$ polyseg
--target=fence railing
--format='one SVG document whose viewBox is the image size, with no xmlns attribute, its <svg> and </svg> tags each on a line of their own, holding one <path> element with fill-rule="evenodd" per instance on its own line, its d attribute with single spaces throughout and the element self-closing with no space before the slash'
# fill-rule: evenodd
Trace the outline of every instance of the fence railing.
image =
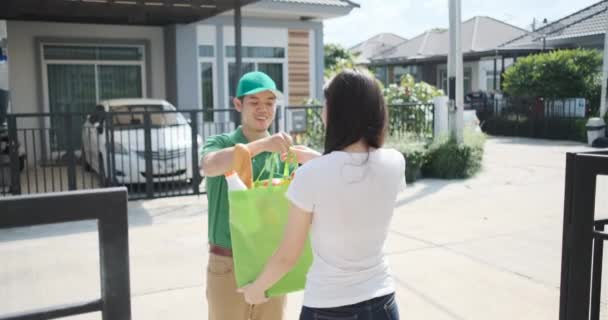
<svg viewBox="0 0 608 320">
<path fill-rule="evenodd" d="M 155 111 L 82 113 L 8 114 L 8 134 L 0 144 L 0 195 L 14 195 L 89 189 L 116 186 L 126 186 L 131 200 L 200 194 L 205 192 L 199 165 L 199 150 L 207 137 L 232 131 L 239 126 L 240 114 L 234 109 L 198 109 L 200 110 Z M 320 106 L 288 106 L 278 110 L 270 131 L 283 130 L 293 135 L 297 143 L 323 149 L 324 129 Z M 432 138 L 433 122 L 433 105 L 425 104 L 389 106 L 389 134 L 399 137 L 409 134 L 418 138 Z"/>
<path fill-rule="evenodd" d="M 600 320 L 601 287 L 602 279 L 604 241 L 608 240 L 608 234 L 603 230 L 608 220 L 596 220 L 597 212 L 597 185 L 598 177 L 608 175 L 608 151 L 598 152 L 568 153 L 566 157 L 565 192 L 562 244 L 562 252 L 559 320 L 578 320 L 583 319 Z"/>
<path fill-rule="evenodd" d="M 0 320 L 53 319 L 100 311 L 104 320 L 131 320 L 128 226 L 127 205 L 127 193 L 125 188 L 109 188 L 111 189 L 94 190 L 0 198 L 0 230 L 2 229 L 87 220 L 97 220 L 99 236 L 101 295 L 100 299 L 81 302 L 15 314 L 3 314 L 0 310 Z"/>
<path fill-rule="evenodd" d="M 588 103 L 583 99 L 542 100 L 544 99 L 510 97 L 499 100 L 493 100 L 481 107 L 475 105 L 479 119 L 485 132 L 495 135 L 516 136 L 535 138 L 581 140 L 585 140 L 584 124 L 589 113 Z"/>
</svg>

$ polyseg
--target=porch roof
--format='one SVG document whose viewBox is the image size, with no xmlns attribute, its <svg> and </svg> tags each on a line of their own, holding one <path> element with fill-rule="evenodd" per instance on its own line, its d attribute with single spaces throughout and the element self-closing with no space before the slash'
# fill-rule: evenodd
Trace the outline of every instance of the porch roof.
<svg viewBox="0 0 608 320">
<path fill-rule="evenodd" d="M 190 23 L 205 19 L 233 9 L 239 6 L 244 6 L 260 0 L 135 0 L 47 0 L 43 1 L 35 0 L 1 0 L 0 5 L 0 19 L 9 20 L 21 20 L 84 23 L 136 25 L 154 25 L 158 26 L 181 23 Z"/>
</svg>

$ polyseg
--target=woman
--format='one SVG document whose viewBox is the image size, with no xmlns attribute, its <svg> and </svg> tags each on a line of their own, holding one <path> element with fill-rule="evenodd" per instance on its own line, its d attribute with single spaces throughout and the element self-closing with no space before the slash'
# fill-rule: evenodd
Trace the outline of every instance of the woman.
<svg viewBox="0 0 608 320">
<path fill-rule="evenodd" d="M 266 301 L 265 291 L 283 277 L 297 262 L 309 233 L 314 257 L 307 278 L 302 311 L 300 315 L 300 320 L 317 319 L 399 319 L 398 311 L 394 295 L 395 289 L 383 251 L 397 194 L 405 185 L 405 161 L 402 154 L 392 149 L 382 149 L 387 127 L 387 111 L 379 85 L 372 77 L 357 71 L 344 71 L 336 76 L 325 89 L 326 104 L 323 110 L 323 120 L 326 128 L 325 151 L 323 156 L 303 146 L 292 148 L 303 166 L 298 169 L 286 195 L 290 202 L 289 219 L 282 242 L 256 281 L 240 289 L 248 303 L 259 304 Z"/>
</svg>

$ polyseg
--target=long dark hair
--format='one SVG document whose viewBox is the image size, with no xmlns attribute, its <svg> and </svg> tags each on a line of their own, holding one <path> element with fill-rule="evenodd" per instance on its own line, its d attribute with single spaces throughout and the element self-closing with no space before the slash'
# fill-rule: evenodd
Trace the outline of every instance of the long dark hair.
<svg viewBox="0 0 608 320">
<path fill-rule="evenodd" d="M 381 89 L 377 82 L 372 76 L 357 70 L 345 70 L 336 75 L 323 91 L 326 101 L 326 121 L 325 154 L 341 150 L 362 139 L 370 148 L 380 148 L 383 144 L 386 133 L 387 111 Z"/>
</svg>

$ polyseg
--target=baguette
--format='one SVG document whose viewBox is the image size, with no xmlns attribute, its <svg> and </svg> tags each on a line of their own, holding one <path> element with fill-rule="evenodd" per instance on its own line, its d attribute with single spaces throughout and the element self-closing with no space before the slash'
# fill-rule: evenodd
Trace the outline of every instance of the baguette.
<svg viewBox="0 0 608 320">
<path fill-rule="evenodd" d="M 240 178 L 249 190 L 253 187 L 253 179 L 252 162 L 251 155 L 247 147 L 243 144 L 236 144 L 234 148 L 233 167 L 236 172 Z"/>
</svg>

